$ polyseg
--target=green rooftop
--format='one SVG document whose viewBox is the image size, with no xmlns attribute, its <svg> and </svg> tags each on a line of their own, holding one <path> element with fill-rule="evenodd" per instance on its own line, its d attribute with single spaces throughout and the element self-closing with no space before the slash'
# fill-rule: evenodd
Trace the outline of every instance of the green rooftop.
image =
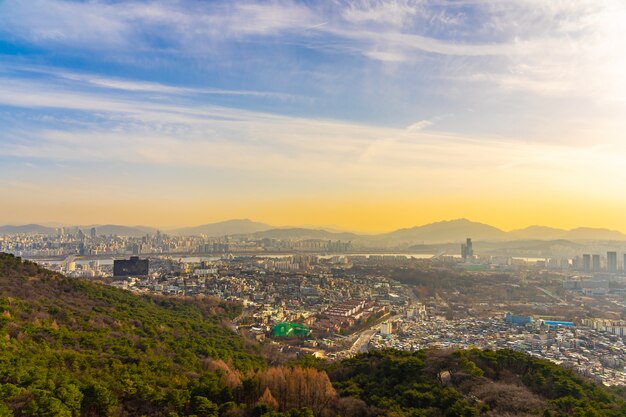
<svg viewBox="0 0 626 417">
<path fill-rule="evenodd" d="M 308 336 L 312 332 L 308 327 L 301 324 L 294 323 L 288 322 L 277 323 L 273 328 L 272 333 L 273 336 L 284 337 L 289 337 L 293 336 L 304 337 Z"/>
</svg>

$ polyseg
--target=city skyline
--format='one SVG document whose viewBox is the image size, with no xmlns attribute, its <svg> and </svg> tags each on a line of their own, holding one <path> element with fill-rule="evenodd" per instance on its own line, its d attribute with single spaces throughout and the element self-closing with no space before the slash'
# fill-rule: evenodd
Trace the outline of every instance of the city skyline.
<svg viewBox="0 0 626 417">
<path fill-rule="evenodd" d="M 236 218 L 250 218 L 276 225 L 316 225 L 362 232 L 381 232 L 462 217 L 510 230 L 537 224 L 568 229 L 584 226 L 626 230 L 626 198 L 619 192 L 626 153 L 623 134 L 626 122 L 626 57 L 620 53 L 626 46 L 626 6 L 618 1 L 541 2 L 536 0 L 491 2 L 379 1 L 316 3 L 312 2 L 74 1 L 48 0 L 24 1 L 0 1 L 0 188 L 5 197 L 0 208 L 0 223 L 141 224 L 171 228 Z"/>
</svg>

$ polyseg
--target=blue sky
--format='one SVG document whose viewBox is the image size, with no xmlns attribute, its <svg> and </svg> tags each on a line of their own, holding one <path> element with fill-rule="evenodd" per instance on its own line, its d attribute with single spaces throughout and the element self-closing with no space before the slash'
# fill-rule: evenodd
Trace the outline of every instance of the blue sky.
<svg viewBox="0 0 626 417">
<path fill-rule="evenodd" d="M 322 215 L 317 219 L 298 218 L 280 207 L 298 207 L 322 200 L 345 207 L 346 201 L 389 200 L 395 208 L 404 200 L 414 211 L 421 201 L 433 202 L 413 223 L 437 220 L 437 206 L 468 204 L 468 211 L 489 221 L 490 214 L 471 198 L 527 199 L 530 214 L 518 222 L 559 222 L 542 217 L 538 202 L 547 198 L 571 204 L 585 196 L 616 207 L 626 207 L 624 197 L 608 194 L 620 184 L 625 160 L 626 88 L 626 7 L 622 1 L 457 0 L 321 1 L 134 1 L 0 0 L 0 186 L 14 198 L 0 213 L 5 222 L 47 221 L 190 224 L 236 216 L 264 217 L 266 221 L 335 224 L 355 228 L 368 228 L 344 216 Z M 111 202 L 111 193 L 117 193 L 126 206 Z M 140 204 L 158 207 L 147 217 Z M 163 195 L 181 203 L 182 207 L 163 202 Z M 47 205 L 37 204 L 32 195 L 47 199 Z M 389 222 L 372 227 L 381 229 L 397 226 Z M 119 184 L 133 184 L 133 190 L 120 189 Z M 397 221 L 411 221 L 409 212 Z"/>
</svg>

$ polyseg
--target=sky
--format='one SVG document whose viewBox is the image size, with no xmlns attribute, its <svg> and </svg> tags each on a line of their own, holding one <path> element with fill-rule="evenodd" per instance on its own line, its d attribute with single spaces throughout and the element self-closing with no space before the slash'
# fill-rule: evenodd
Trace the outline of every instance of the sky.
<svg viewBox="0 0 626 417">
<path fill-rule="evenodd" d="M 0 0 L 0 224 L 48 223 L 149 225 L 164 228 L 202 224 L 234 218 L 248 218 L 276 225 L 321 225 L 346 230 L 376 232 L 463 217 L 509 230 L 536 224 L 567 228 L 590 226 L 626 230 L 626 24 L 626 3 L 622 0 L 568 0 L 210 1 Z"/>
</svg>

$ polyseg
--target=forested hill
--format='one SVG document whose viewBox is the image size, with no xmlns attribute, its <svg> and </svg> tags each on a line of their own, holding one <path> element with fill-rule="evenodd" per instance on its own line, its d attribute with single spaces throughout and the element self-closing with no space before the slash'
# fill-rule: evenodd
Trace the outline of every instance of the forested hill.
<svg viewBox="0 0 626 417">
<path fill-rule="evenodd" d="M 426 350 L 411 353 L 392 350 L 373 351 L 333 365 L 329 369 L 329 375 L 339 394 L 345 396 L 349 395 L 364 401 L 372 409 L 378 408 L 394 411 L 388 416 L 497 417 L 529 417 L 533 416 L 554 417 L 626 417 L 626 403 L 623 399 L 623 389 L 609 389 L 548 361 L 510 350 L 486 351 L 472 349 L 459 351 Z"/>
<path fill-rule="evenodd" d="M 238 314 L 239 306 L 210 300 L 185 301 L 167 298 L 134 295 L 129 292 L 82 280 L 70 279 L 9 255 L 0 254 L 0 401 L 0 416 L 10 415 L 7 407 L 17 415 L 107 415 L 111 412 L 134 415 L 152 414 L 158 411 L 175 410 L 180 400 L 173 401 L 172 397 L 189 395 L 192 386 L 201 385 L 202 375 L 209 374 L 210 358 L 220 359 L 241 372 L 265 366 L 262 358 L 246 349 L 241 338 L 221 324 L 222 319 Z"/>
<path fill-rule="evenodd" d="M 262 358 L 244 344 L 242 338 L 221 324 L 223 320 L 238 314 L 238 306 L 208 299 L 190 300 L 134 295 L 128 292 L 81 280 L 69 279 L 9 255 L 0 254 L 0 416 L 75 417 L 107 416 L 220 417 L 442 417 L 551 416 L 626 417 L 623 392 L 601 386 L 554 364 L 512 351 L 422 351 L 411 353 L 392 350 L 376 351 L 336 363 L 328 363 L 307 357 L 281 367 L 268 368 Z"/>
</svg>

